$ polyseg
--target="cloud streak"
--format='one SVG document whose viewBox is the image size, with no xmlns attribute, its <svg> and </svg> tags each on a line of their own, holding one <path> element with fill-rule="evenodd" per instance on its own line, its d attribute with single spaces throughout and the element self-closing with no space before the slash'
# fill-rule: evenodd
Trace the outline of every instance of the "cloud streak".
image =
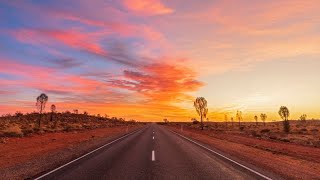
<svg viewBox="0 0 320 180">
<path fill-rule="evenodd" d="M 165 6 L 160 0 L 123 0 L 123 3 L 125 7 L 129 10 L 141 15 L 148 15 L 146 16 L 155 15 L 160 15 L 169 14 L 173 12 L 173 9 L 170 8 Z"/>
</svg>

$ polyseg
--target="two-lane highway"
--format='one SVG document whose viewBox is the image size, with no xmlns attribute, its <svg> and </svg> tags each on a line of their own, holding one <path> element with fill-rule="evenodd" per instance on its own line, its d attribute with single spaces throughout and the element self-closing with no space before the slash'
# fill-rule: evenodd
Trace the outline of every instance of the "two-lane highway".
<svg viewBox="0 0 320 180">
<path fill-rule="evenodd" d="M 265 179 L 265 178 L 246 170 L 240 166 L 224 160 L 207 150 L 181 137 L 161 126 L 155 124 L 151 124 L 146 127 L 119 140 L 79 159 L 69 164 L 44 174 L 40 179 Z"/>
</svg>

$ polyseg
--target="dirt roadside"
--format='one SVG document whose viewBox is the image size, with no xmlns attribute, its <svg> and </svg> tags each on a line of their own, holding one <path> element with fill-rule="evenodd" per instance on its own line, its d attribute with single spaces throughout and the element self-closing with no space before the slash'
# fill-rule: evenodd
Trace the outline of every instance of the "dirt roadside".
<svg viewBox="0 0 320 180">
<path fill-rule="evenodd" d="M 1 176 L 0 179 L 25 179 L 30 178 L 35 175 L 53 168 L 65 163 L 110 141 L 127 133 L 127 126 L 121 126 L 119 127 L 113 127 L 90 130 L 77 131 L 65 133 L 51 133 L 21 138 L 8 138 L 5 144 L 0 144 L 0 172 Z M 142 127 L 141 125 L 139 126 L 132 126 L 128 128 L 128 133 Z"/>
<path fill-rule="evenodd" d="M 219 151 L 231 158 L 247 165 L 253 165 L 258 168 L 279 175 L 285 179 L 320 179 L 320 148 L 316 148 L 290 144 L 288 143 L 275 142 L 248 137 L 245 137 L 227 134 L 218 134 L 211 132 L 185 128 L 182 132 L 179 126 L 167 126 L 167 128 L 205 144 L 211 148 Z"/>
</svg>

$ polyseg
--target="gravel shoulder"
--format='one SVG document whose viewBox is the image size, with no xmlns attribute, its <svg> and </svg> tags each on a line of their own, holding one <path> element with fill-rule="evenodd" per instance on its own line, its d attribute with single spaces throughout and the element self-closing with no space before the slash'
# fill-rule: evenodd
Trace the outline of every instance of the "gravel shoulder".
<svg viewBox="0 0 320 180">
<path fill-rule="evenodd" d="M 48 133 L 40 135 L 34 135 L 29 137 L 17 138 L 8 138 L 5 143 L 0 144 L 0 172 L 1 176 L 0 179 L 26 179 L 31 178 L 38 174 L 42 173 L 68 162 L 114 139 L 142 127 L 141 125 L 137 126 L 129 126 L 128 131 L 126 126 L 103 128 L 62 133 Z"/>
<path fill-rule="evenodd" d="M 176 132 L 198 141 L 217 151 L 221 152 L 229 157 L 246 165 L 257 168 L 261 171 L 267 171 L 279 175 L 285 179 L 320 179 L 320 165 L 319 161 L 320 153 L 320 148 L 301 146 L 303 145 L 294 145 L 289 143 L 285 143 L 263 140 L 252 137 L 245 137 L 227 134 L 220 134 L 212 132 L 186 128 L 181 131 L 180 126 L 165 126 L 168 128 Z"/>
</svg>

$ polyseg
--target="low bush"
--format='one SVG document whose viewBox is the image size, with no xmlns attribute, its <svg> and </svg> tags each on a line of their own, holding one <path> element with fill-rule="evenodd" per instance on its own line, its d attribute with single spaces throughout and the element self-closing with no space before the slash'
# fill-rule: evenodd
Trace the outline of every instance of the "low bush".
<svg viewBox="0 0 320 180">
<path fill-rule="evenodd" d="M 23 137 L 23 134 L 20 132 L 5 132 L 2 134 L 6 137 Z"/>
<path fill-rule="evenodd" d="M 24 136 L 26 136 L 33 133 L 34 132 L 33 129 L 23 129 L 21 130 Z"/>
<path fill-rule="evenodd" d="M 195 120 L 194 122 L 193 120 L 193 124 L 199 124 L 199 121 Z"/>
<path fill-rule="evenodd" d="M 263 129 L 259 132 L 262 133 L 266 133 L 270 132 L 270 129 Z"/>
</svg>

